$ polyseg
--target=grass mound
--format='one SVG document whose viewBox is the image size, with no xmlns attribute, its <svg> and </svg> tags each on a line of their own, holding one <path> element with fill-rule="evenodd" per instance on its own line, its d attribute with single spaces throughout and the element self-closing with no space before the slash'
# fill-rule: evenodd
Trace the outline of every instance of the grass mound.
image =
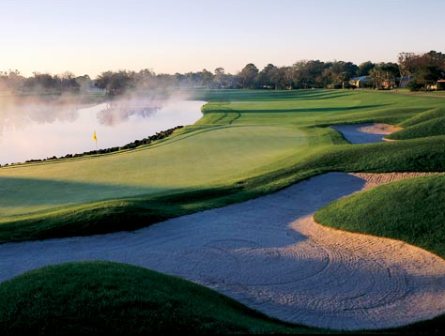
<svg viewBox="0 0 445 336">
<path fill-rule="evenodd" d="M 315 219 L 325 225 L 345 230 L 398 239 L 423 248 L 445 257 L 445 176 L 422 177 L 396 182 L 381 186 L 369 191 L 362 192 L 352 196 L 333 202 L 315 214 Z"/>
<path fill-rule="evenodd" d="M 333 202 L 315 214 L 315 219 L 321 224 L 348 231 L 364 233 L 401 240 L 433 252 L 445 259 L 445 176 L 441 176 L 421 177 L 392 183 L 378 187 L 372 190 L 359 193 Z M 384 334 L 442 335 L 445 330 L 445 314 L 431 320 L 420 322 L 400 328 L 383 331 Z"/>
<path fill-rule="evenodd" d="M 445 116 L 444 116 L 422 122 L 387 136 L 388 139 L 400 140 L 417 138 L 434 136 L 441 135 L 445 135 Z"/>
<path fill-rule="evenodd" d="M 290 331 L 308 333 L 310 329 L 288 326 L 270 319 L 245 307 L 230 299 L 203 287 L 181 279 L 130 265 L 106 262 L 87 262 L 83 263 L 71 263 L 42 268 L 25 274 L 0 285 L 0 335 L 136 335 L 162 334 L 255 333 L 286 332 Z"/>
<path fill-rule="evenodd" d="M 417 114 L 401 123 L 400 122 L 400 126 L 406 128 L 427 121 L 431 120 L 436 118 L 445 117 L 445 108 L 441 107 L 437 107 L 439 108 L 434 108 Z"/>
</svg>

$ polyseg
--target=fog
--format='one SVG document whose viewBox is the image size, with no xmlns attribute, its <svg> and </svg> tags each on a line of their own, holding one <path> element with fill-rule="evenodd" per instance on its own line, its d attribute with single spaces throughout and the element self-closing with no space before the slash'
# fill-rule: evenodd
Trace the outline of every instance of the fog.
<svg viewBox="0 0 445 336">
<path fill-rule="evenodd" d="M 124 145 L 135 140 L 144 138 L 157 132 L 181 125 L 192 124 L 201 117 L 200 107 L 204 104 L 200 101 L 189 101 L 184 94 L 156 95 L 158 94 L 146 95 L 126 94 L 118 98 L 110 99 L 103 97 L 88 97 L 75 95 L 49 96 L 38 95 L 21 97 L 8 94 L 4 94 L 0 99 L 0 164 L 22 162 L 32 159 L 44 159 L 49 157 L 80 153 L 87 151 Z M 93 132 L 97 134 L 97 144 L 92 138 Z"/>
</svg>

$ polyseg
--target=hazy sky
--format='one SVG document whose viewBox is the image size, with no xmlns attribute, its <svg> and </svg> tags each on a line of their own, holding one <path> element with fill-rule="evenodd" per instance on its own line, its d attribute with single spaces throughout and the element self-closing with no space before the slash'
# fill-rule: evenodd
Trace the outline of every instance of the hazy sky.
<svg viewBox="0 0 445 336">
<path fill-rule="evenodd" d="M 86 73 L 94 76 L 102 71 L 123 69 L 138 70 L 144 68 L 151 68 L 157 73 L 165 72 L 169 73 L 195 71 L 205 68 L 212 71 L 220 65 L 230 72 L 238 72 L 246 63 L 253 62 L 260 68 L 268 64 L 289 65 L 301 59 L 348 60 L 358 63 L 366 60 L 379 61 L 395 61 L 400 51 L 426 52 L 433 49 L 444 52 L 444 26 L 445 0 L 158 0 L 0 0 L 0 70 L 18 69 L 27 76 L 34 71 L 57 73 L 69 70 L 78 75 Z"/>
</svg>

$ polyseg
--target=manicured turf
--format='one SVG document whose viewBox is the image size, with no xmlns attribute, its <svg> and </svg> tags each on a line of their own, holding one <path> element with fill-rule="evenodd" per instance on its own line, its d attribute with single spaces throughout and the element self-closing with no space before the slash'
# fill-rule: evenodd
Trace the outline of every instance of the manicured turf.
<svg viewBox="0 0 445 336">
<path fill-rule="evenodd" d="M 388 139 L 401 140 L 440 135 L 445 135 L 445 116 L 427 120 L 416 124 L 400 131 L 392 134 L 387 137 Z"/>
<path fill-rule="evenodd" d="M 99 156 L 4 168 L 0 168 L 0 242 L 61 236 L 80 235 L 136 228 L 170 217 L 243 200 L 276 190 L 296 181 L 327 171 L 373 171 L 416 170 L 439 171 L 444 169 L 445 155 L 443 148 L 445 137 L 423 138 L 394 143 L 359 146 L 348 145 L 340 134 L 326 126 L 337 123 L 378 122 L 403 123 L 435 109 L 444 109 L 445 101 L 442 97 L 426 97 L 384 92 L 328 90 L 271 91 L 227 90 L 201 92 L 198 98 L 210 100 L 203 108 L 204 116 L 196 125 L 185 127 L 172 136 L 157 143 L 129 151 Z"/>
<path fill-rule="evenodd" d="M 341 229 L 398 239 L 434 252 L 445 258 L 445 175 L 420 177 L 383 185 L 372 190 L 363 192 L 335 201 L 316 213 L 315 219 L 323 224 Z"/>
<path fill-rule="evenodd" d="M 14 335 L 114 335 L 207 334 L 292 332 L 305 334 L 317 330 L 295 326 L 290 326 L 268 318 L 232 300 L 204 287 L 176 278 L 134 266 L 107 262 L 89 262 L 87 263 L 72 263 L 48 267 L 27 273 L 0 285 L 0 332 L 1 336 Z"/>
</svg>

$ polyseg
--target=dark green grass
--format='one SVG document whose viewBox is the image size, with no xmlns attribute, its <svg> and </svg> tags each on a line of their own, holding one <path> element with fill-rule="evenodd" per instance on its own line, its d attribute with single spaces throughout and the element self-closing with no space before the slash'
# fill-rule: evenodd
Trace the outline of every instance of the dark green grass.
<svg viewBox="0 0 445 336">
<path fill-rule="evenodd" d="M 417 138 L 433 136 L 440 135 L 445 135 L 445 116 L 439 117 L 429 120 L 418 123 L 412 126 L 387 136 L 388 139 L 400 140 Z"/>
<path fill-rule="evenodd" d="M 396 335 L 401 334 L 440 334 L 444 327 L 443 321 L 439 318 L 405 327 L 391 330 L 359 332 L 337 332 L 284 323 L 266 316 L 209 289 L 182 279 L 134 266 L 116 263 L 98 261 L 69 263 L 37 269 L 0 284 L 0 332 L 1 336 L 24 335 L 133 335 L 188 334 L 374 334 Z"/>
<path fill-rule="evenodd" d="M 315 219 L 324 225 L 355 232 L 361 232 L 401 240 L 433 252 L 445 258 L 445 175 L 438 176 L 421 177 L 383 185 L 372 190 L 359 193 L 349 197 L 335 201 L 316 213 Z"/>
<path fill-rule="evenodd" d="M 401 123 L 400 122 L 400 126 L 405 128 L 408 127 L 413 126 L 420 123 L 431 120 L 436 118 L 445 117 L 445 108 L 441 107 L 439 108 L 435 108 L 417 114 Z"/>
<path fill-rule="evenodd" d="M 165 275 L 138 267 L 110 262 L 86 262 L 82 263 L 71 263 L 47 267 L 24 274 L 0 285 L 0 332 L 1 336 L 14 335 L 150 335 L 171 334 L 176 335 L 250 333 L 310 333 L 318 330 L 297 326 L 291 326 L 271 319 L 209 289 L 175 277 Z"/>
</svg>

